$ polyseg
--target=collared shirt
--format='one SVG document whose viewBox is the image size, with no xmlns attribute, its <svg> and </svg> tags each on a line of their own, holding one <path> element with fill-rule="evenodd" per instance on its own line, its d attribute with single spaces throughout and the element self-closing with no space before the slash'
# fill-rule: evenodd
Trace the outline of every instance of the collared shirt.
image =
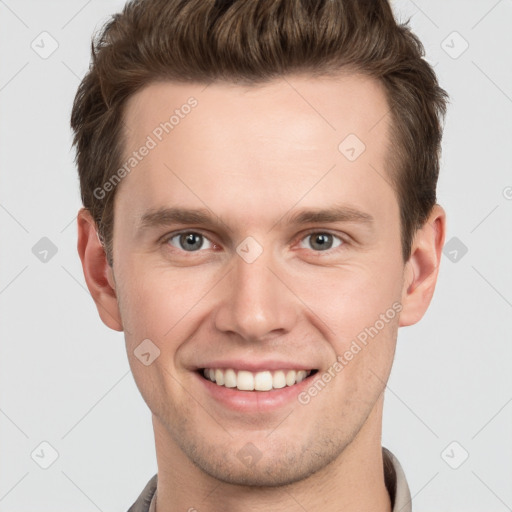
<svg viewBox="0 0 512 512">
<path fill-rule="evenodd" d="M 397 458 L 387 449 L 383 447 L 382 450 L 383 455 L 385 484 L 391 499 L 392 508 L 392 512 L 412 512 L 411 497 L 407 481 L 403 470 Z M 127 512 L 155 512 L 156 506 L 157 473 L 149 481 L 138 498 Z"/>
</svg>

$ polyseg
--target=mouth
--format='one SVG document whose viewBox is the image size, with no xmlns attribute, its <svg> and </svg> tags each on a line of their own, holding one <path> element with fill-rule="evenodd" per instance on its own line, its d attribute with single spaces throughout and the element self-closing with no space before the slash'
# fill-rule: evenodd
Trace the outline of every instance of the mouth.
<svg viewBox="0 0 512 512">
<path fill-rule="evenodd" d="M 263 392 L 272 391 L 295 386 L 306 379 L 311 377 L 317 373 L 318 369 L 304 370 L 295 369 L 268 370 L 253 372 L 245 370 L 236 370 L 232 368 L 201 368 L 196 371 L 202 378 L 215 384 L 220 387 L 230 388 L 234 390 L 250 392 Z"/>
</svg>

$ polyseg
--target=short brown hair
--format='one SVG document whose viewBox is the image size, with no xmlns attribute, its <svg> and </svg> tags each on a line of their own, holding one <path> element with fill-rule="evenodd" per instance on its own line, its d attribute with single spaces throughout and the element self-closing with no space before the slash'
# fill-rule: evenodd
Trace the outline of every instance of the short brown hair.
<svg viewBox="0 0 512 512">
<path fill-rule="evenodd" d="M 75 96 L 71 118 L 83 206 L 91 212 L 104 245 L 109 264 L 113 265 L 112 250 L 114 187 L 100 199 L 93 192 L 109 181 L 121 164 L 123 152 L 123 108 L 128 98 L 149 83 L 158 80 L 205 83 L 222 80 L 234 83 L 257 84 L 292 73 L 305 73 L 316 77 L 346 70 L 365 74 L 376 79 L 384 86 L 392 122 L 388 160 L 389 176 L 396 192 L 400 209 L 402 253 L 404 261 L 409 260 L 413 235 L 424 223 L 435 203 L 442 133 L 448 95 L 439 85 L 432 67 L 423 59 L 424 46 L 408 27 L 408 22 L 397 24 L 388 0 L 130 0 L 121 13 L 112 16 L 92 42 L 92 62 Z"/>
</svg>

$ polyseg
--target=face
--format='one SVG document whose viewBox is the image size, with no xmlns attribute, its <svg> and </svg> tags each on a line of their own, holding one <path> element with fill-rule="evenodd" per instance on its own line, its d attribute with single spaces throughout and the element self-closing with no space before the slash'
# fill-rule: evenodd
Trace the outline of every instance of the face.
<svg viewBox="0 0 512 512">
<path fill-rule="evenodd" d="M 296 76 L 251 87 L 217 83 L 207 86 L 154 83 L 133 96 L 126 106 L 126 160 L 137 150 L 137 160 L 116 191 L 112 283 L 116 294 L 131 368 L 140 392 L 153 413 L 156 435 L 208 475 L 226 482 L 253 485 L 277 485 L 299 481 L 335 460 L 358 435 L 379 435 L 381 418 L 376 413 L 392 365 L 404 286 L 404 265 L 401 255 L 399 208 L 386 165 L 390 124 L 385 95 L 379 84 L 358 74 L 320 79 Z M 146 352 L 146 365 L 136 355 Z M 261 390 L 246 390 L 254 385 Z"/>
</svg>

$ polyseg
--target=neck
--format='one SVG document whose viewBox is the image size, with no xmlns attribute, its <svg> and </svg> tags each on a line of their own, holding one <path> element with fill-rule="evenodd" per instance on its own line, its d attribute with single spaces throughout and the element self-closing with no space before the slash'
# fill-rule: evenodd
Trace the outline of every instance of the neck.
<svg viewBox="0 0 512 512">
<path fill-rule="evenodd" d="M 356 437 L 332 463 L 305 479 L 285 486 L 275 487 L 254 487 L 233 485 L 218 480 L 203 472 L 181 451 L 158 418 L 153 417 L 158 468 L 158 479 L 156 512 L 174 512 L 181 511 L 214 512 L 221 510 L 228 512 L 266 512 L 270 508 L 284 512 L 302 512 L 306 510 L 321 510 L 325 512 L 336 512 L 340 510 L 347 512 L 391 512 L 391 501 L 385 485 L 381 441 L 382 396 Z"/>
</svg>

